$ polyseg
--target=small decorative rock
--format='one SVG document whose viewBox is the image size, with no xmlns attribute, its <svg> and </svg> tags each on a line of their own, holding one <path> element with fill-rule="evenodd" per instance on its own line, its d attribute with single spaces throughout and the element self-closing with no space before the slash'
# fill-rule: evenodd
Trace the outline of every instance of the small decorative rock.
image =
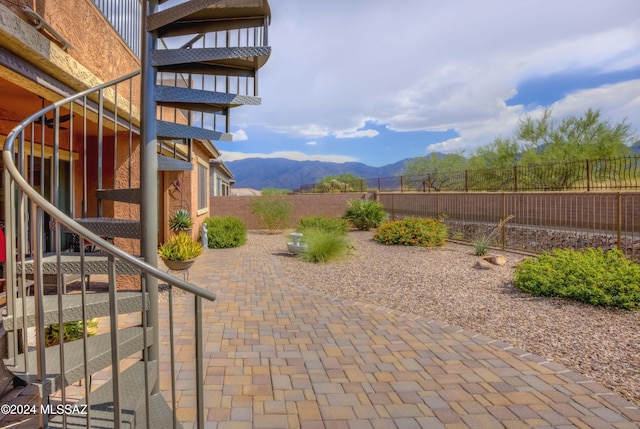
<svg viewBox="0 0 640 429">
<path fill-rule="evenodd" d="M 483 260 L 479 259 L 480 260 L 477 260 L 473 267 L 477 269 L 485 270 L 489 270 L 492 268 L 490 264 L 487 262 Z"/>
<path fill-rule="evenodd" d="M 504 265 L 506 264 L 506 260 L 503 256 L 499 255 L 490 255 L 484 257 L 484 260 L 492 264 L 497 265 Z"/>
</svg>

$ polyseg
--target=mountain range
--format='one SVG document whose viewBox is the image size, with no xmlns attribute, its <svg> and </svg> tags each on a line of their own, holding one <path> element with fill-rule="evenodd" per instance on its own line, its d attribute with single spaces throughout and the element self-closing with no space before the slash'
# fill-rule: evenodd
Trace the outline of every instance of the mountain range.
<svg viewBox="0 0 640 429">
<path fill-rule="evenodd" d="M 260 190 L 269 187 L 273 188 L 295 190 L 306 184 L 312 184 L 327 176 L 332 176 L 349 173 L 362 178 L 383 178 L 401 175 L 405 171 L 407 162 L 416 158 L 409 158 L 390 164 L 379 167 L 373 167 L 362 163 L 354 162 L 340 163 L 316 161 L 299 161 L 282 158 L 248 158 L 225 163 L 234 175 L 236 188 L 251 188 Z M 631 151 L 633 155 L 640 155 L 640 140 L 631 145 Z M 437 153 L 438 157 L 445 155 Z"/>
<path fill-rule="evenodd" d="M 407 159 L 380 167 L 373 167 L 362 163 L 354 162 L 340 163 L 316 161 L 299 161 L 282 158 L 249 158 L 235 161 L 230 161 L 225 163 L 234 175 L 236 181 L 234 188 L 251 188 L 260 190 L 268 187 L 293 190 L 301 187 L 301 185 L 315 183 L 326 176 L 331 176 L 348 173 L 364 178 L 373 178 L 397 176 L 404 171 L 406 162 L 412 159 Z"/>
</svg>

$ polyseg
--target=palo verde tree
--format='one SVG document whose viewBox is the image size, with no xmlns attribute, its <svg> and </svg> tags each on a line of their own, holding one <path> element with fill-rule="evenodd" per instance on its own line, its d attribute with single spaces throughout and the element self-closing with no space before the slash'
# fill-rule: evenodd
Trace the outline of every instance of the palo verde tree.
<svg viewBox="0 0 640 429">
<path fill-rule="evenodd" d="M 358 176 L 350 173 L 344 173 L 337 175 L 329 175 L 322 178 L 318 183 L 319 186 L 318 191 L 323 193 L 336 192 L 357 192 L 362 190 L 366 190 L 366 184 L 365 180 Z"/>
<path fill-rule="evenodd" d="M 428 156 L 416 158 L 407 162 L 406 167 L 406 174 L 409 178 L 409 182 L 413 188 L 420 190 L 433 190 L 437 191 L 450 189 L 457 183 L 459 183 L 459 176 L 467 168 L 468 160 L 460 153 L 456 153 L 444 155 L 440 155 L 432 153 Z"/>
<path fill-rule="evenodd" d="M 568 189 L 583 179 L 584 167 L 576 168 L 576 162 L 588 159 L 592 160 L 616 158 L 631 154 L 630 145 L 634 139 L 630 124 L 625 121 L 614 124 L 603 118 L 599 110 L 588 109 L 583 115 L 565 117 L 558 123 L 552 120 L 552 110 L 545 110 L 539 119 L 527 116 L 520 120 L 513 136 L 509 138 L 498 138 L 488 145 L 478 149 L 470 161 L 472 168 L 504 169 L 511 168 L 515 165 L 528 166 L 527 173 L 521 179 L 522 185 L 534 188 L 543 188 L 555 190 Z M 537 164 L 544 164 L 544 167 L 534 168 Z M 595 168 L 594 177 L 599 172 Z"/>
</svg>

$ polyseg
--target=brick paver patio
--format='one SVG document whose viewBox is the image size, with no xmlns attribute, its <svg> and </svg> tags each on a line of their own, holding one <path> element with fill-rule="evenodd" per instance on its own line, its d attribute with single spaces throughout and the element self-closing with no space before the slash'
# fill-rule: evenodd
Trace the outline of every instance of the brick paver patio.
<svg viewBox="0 0 640 429">
<path fill-rule="evenodd" d="M 636 428 L 640 426 L 640 412 L 636 406 L 597 383 L 562 366 L 484 336 L 385 308 L 333 299 L 290 283 L 273 256 L 258 257 L 240 249 L 209 250 L 197 260 L 190 274 L 190 282 L 217 292 L 218 302 L 204 304 L 205 400 L 207 427 L 219 429 L 302 429 L 465 428 L 575 427 L 586 428 Z M 178 319 L 174 342 L 178 355 L 177 376 L 177 399 L 180 409 L 179 417 L 188 428 L 195 418 L 193 301 L 190 296 L 175 296 L 173 308 Z M 170 401 L 168 365 L 162 365 L 161 386 Z M 163 351 L 170 346 L 168 334 L 161 338 Z"/>
</svg>

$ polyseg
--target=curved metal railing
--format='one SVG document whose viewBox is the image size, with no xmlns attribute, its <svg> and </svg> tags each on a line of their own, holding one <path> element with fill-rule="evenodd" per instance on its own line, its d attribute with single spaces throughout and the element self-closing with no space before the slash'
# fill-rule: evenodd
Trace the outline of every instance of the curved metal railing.
<svg viewBox="0 0 640 429">
<path fill-rule="evenodd" d="M 63 256 L 63 229 L 100 248 L 104 256 L 102 272 L 108 276 L 111 344 L 111 359 L 115 421 L 120 421 L 121 383 L 119 379 L 121 357 L 118 346 L 118 293 L 116 279 L 121 274 L 140 273 L 140 289 L 142 293 L 142 307 L 151 309 L 141 312 L 144 331 L 144 345 L 145 379 L 149 377 L 149 362 L 158 359 L 159 342 L 157 314 L 158 298 L 157 282 L 146 282 L 148 277 L 168 283 L 170 302 L 172 286 L 194 295 L 195 301 L 196 384 L 198 420 L 204 415 L 203 395 L 202 299 L 215 300 L 215 294 L 173 276 L 117 247 L 74 220 L 75 209 L 81 205 L 82 216 L 86 216 L 88 195 L 87 178 L 88 162 L 96 161 L 99 176 L 103 174 L 103 159 L 113 151 L 114 189 L 116 184 L 118 149 L 125 145 L 117 136 L 128 135 L 128 184 L 132 182 L 133 136 L 137 134 L 139 120 L 133 101 L 135 94 L 133 83 L 140 72 L 134 72 L 113 81 L 79 93 L 53 104 L 30 116 L 12 130 L 3 148 L 6 246 L 7 256 L 5 274 L 7 285 L 7 315 L 21 319 L 22 332 L 16 329 L 9 333 L 9 358 L 6 362 L 8 367 L 30 367 L 30 350 L 35 351 L 37 381 L 46 386 L 41 390 L 46 393 L 55 389 L 48 380 L 45 347 L 45 322 L 44 293 L 48 266 L 55 266 L 57 290 L 57 320 L 60 325 L 64 318 L 64 290 L 65 278 Z M 87 320 L 87 275 L 94 274 L 82 244 L 76 257 L 79 268 L 83 320 Z M 86 380 L 90 379 L 86 329 L 83 335 L 85 343 L 83 360 Z M 34 323 L 28 320 L 28 291 L 33 288 Z M 62 341 L 59 347 L 60 374 L 65 374 L 65 347 Z M 150 413 L 149 397 L 159 389 L 157 380 L 154 387 L 146 387 L 146 415 Z M 173 419 L 176 423 L 175 378 L 172 370 Z M 60 401 L 66 403 L 65 380 L 61 376 Z M 170 308 L 169 330 L 173 338 L 173 315 Z M 76 184 L 75 178 L 81 169 L 83 181 L 81 185 Z M 76 166 L 76 153 L 82 153 L 82 166 Z M 81 134 L 82 152 L 77 147 L 76 134 Z M 175 354 L 171 343 L 171 369 L 175 364 Z M 85 383 L 85 397 L 89 397 L 91 383 Z M 147 328 L 153 328 L 153 338 L 147 338 Z M 47 426 L 47 416 L 41 416 L 41 426 Z M 82 194 L 81 204 L 77 204 L 75 194 Z M 82 121 L 79 125 L 73 120 L 78 114 Z M 32 279 L 27 274 L 28 266 L 32 267 Z M 97 152 L 97 160 L 89 155 Z M 35 331 L 26 327 L 35 325 Z M 89 406 L 88 423 L 91 415 Z M 47 174 L 51 180 L 45 181 Z"/>
</svg>

